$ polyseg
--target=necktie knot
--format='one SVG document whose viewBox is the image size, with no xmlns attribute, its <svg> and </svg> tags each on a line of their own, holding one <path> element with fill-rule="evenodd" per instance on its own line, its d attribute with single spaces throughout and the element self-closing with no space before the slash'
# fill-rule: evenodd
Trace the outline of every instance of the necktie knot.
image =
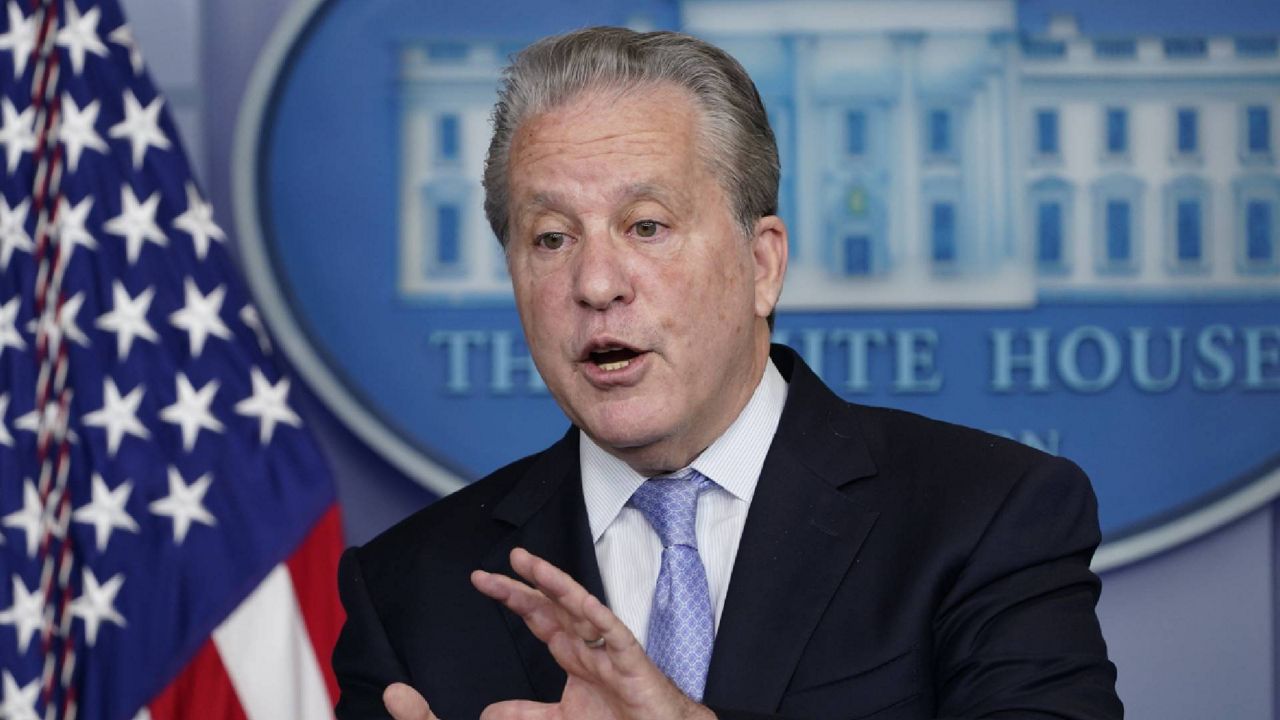
<svg viewBox="0 0 1280 720">
<path fill-rule="evenodd" d="M 651 478 L 645 481 L 632 495 L 628 504 L 640 511 L 660 538 L 664 548 L 683 545 L 696 549 L 696 522 L 697 504 L 700 494 L 714 483 L 693 469 L 687 469 L 676 474 Z"/>
</svg>

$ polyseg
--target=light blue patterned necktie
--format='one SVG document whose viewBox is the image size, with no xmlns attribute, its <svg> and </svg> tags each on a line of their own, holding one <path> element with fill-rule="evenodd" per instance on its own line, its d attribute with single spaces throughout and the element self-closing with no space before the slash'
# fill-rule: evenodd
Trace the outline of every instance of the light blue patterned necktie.
<svg viewBox="0 0 1280 720">
<path fill-rule="evenodd" d="M 714 483 L 693 469 L 687 469 L 677 474 L 652 478 L 643 483 L 627 503 L 641 512 L 662 541 L 661 567 L 657 580 L 648 625 L 646 651 L 655 664 L 687 695 L 696 701 L 702 699 L 715 634 L 714 615 L 705 568 L 698 553 L 695 526 L 698 496 Z"/>
</svg>

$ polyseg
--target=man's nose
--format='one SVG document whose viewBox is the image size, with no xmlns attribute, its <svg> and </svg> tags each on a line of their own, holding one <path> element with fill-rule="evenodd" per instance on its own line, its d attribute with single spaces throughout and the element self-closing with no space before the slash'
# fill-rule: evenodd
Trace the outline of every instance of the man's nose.
<svg viewBox="0 0 1280 720">
<path fill-rule="evenodd" d="M 576 302 L 581 306 L 597 310 L 604 310 L 616 303 L 625 304 L 630 303 L 634 296 L 628 259 L 621 241 L 605 232 L 591 234 L 583 238 L 574 259 L 574 292 Z"/>
</svg>

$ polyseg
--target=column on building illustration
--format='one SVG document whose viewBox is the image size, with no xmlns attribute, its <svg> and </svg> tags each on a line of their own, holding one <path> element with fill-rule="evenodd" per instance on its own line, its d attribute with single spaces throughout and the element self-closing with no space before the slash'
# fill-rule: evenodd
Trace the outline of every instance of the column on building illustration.
<svg viewBox="0 0 1280 720">
<path fill-rule="evenodd" d="M 921 190 L 922 132 L 921 111 L 918 94 L 919 49 L 924 37 L 920 32 L 900 31 L 891 34 L 894 61 L 899 68 L 893 121 L 897 132 L 893 147 L 895 151 L 894 161 L 897 167 L 891 198 L 892 208 L 889 221 L 895 265 L 893 274 L 921 277 L 925 270 L 925 256 L 922 230 L 926 225 L 919 216 L 923 207 Z"/>
</svg>

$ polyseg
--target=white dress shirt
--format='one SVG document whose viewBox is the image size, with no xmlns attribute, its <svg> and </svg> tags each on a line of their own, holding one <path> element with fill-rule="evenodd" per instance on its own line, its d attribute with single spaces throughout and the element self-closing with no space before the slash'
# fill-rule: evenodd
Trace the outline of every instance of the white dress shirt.
<svg viewBox="0 0 1280 720">
<path fill-rule="evenodd" d="M 716 483 L 698 497 L 696 535 L 700 556 L 705 566 L 718 629 L 732 570 L 745 521 L 766 455 L 778 425 L 787 395 L 787 384 L 770 359 L 753 395 L 731 426 L 691 463 L 691 467 Z M 580 460 L 584 498 L 608 605 L 642 643 L 646 642 L 648 621 L 662 554 L 661 540 L 640 512 L 625 503 L 646 478 L 593 442 L 584 432 L 580 436 Z"/>
</svg>

